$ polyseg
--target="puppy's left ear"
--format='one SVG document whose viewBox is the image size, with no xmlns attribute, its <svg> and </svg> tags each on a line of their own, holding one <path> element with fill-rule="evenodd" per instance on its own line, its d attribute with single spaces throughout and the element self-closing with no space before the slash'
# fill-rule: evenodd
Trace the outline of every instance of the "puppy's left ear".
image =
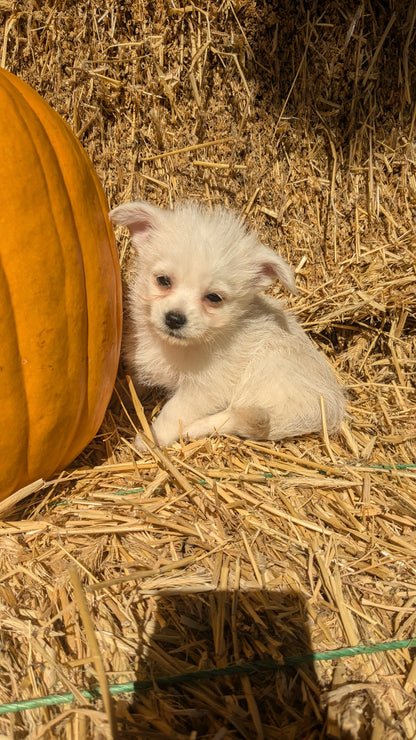
<svg viewBox="0 0 416 740">
<path fill-rule="evenodd" d="M 277 279 L 293 294 L 297 293 L 293 271 L 290 265 L 281 257 L 276 254 L 270 249 L 263 247 L 257 253 L 255 282 L 257 286 L 262 288 L 267 287 L 273 283 Z"/>
</svg>

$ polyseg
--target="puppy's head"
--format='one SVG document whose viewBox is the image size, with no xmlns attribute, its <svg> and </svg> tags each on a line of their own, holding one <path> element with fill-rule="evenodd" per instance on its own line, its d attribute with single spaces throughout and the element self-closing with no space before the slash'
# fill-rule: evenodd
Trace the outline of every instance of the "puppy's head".
<svg viewBox="0 0 416 740">
<path fill-rule="evenodd" d="M 212 214 L 192 203 L 180 205 L 172 211 L 164 210 L 143 202 L 138 201 L 117 206 L 110 214 L 112 222 L 128 227 L 137 257 L 137 273 L 132 299 L 139 304 L 159 334 L 170 341 L 185 343 L 210 340 L 229 324 L 236 324 L 255 294 L 278 278 L 290 291 L 295 292 L 293 273 L 288 264 L 271 250 L 260 245 L 254 235 L 248 232 L 234 214 L 220 209 Z"/>
</svg>

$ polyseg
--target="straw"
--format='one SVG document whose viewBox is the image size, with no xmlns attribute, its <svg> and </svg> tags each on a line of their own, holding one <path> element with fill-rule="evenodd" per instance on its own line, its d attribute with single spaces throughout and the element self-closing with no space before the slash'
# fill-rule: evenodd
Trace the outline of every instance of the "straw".
<svg viewBox="0 0 416 740">
<path fill-rule="evenodd" d="M 276 2 L 127 3 L 8 2 L 0 1 L 0 57 L 2 64 L 37 89 L 77 133 L 102 182 L 111 206 L 136 197 L 167 208 L 183 198 L 232 208 L 296 269 L 297 297 L 281 296 L 326 356 L 348 392 L 348 419 L 337 437 L 313 436 L 273 443 L 226 437 L 182 441 L 163 451 L 152 441 L 148 426 L 165 401 L 161 392 L 135 389 L 121 368 L 112 402 L 97 437 L 74 463 L 52 481 L 38 482 L 2 503 L 0 526 L 1 705 L 63 694 L 75 697 L 75 704 L 40 706 L 0 717 L 0 736 L 100 740 L 105 737 L 186 740 L 319 738 L 415 738 L 416 726 L 414 646 L 356 655 L 336 652 L 346 645 L 370 645 L 411 639 L 416 631 L 415 527 L 416 519 L 415 352 L 416 348 L 415 121 L 415 4 L 364 0 L 357 9 L 336 0 L 322 4 Z M 282 666 L 291 656 L 319 655 L 331 650 L 333 658 L 262 673 L 225 675 L 226 667 L 266 661 Z M 128 284 L 132 267 L 127 233 L 116 229 L 124 282 Z M 203 681 L 163 685 L 157 679 L 205 672 Z M 136 686 L 146 681 L 146 691 L 112 695 L 112 685 Z M 147 439 L 146 453 L 133 447 L 137 432 Z M 107 700 L 94 692 L 99 684 Z M 74 567 L 80 581 L 70 580 Z"/>
</svg>

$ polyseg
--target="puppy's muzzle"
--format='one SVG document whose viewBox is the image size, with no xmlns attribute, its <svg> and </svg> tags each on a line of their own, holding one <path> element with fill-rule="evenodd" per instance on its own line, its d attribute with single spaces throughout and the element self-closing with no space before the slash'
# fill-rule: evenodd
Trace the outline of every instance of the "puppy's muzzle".
<svg viewBox="0 0 416 740">
<path fill-rule="evenodd" d="M 165 324 L 170 331 L 175 332 L 179 330 L 186 325 L 187 321 L 186 317 L 183 313 L 175 311 L 170 311 L 165 314 Z"/>
</svg>

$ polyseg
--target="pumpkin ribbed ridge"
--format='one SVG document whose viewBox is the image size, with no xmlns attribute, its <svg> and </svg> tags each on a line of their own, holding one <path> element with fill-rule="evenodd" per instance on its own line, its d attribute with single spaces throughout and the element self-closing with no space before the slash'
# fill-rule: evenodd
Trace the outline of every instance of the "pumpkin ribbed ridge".
<svg viewBox="0 0 416 740">
<path fill-rule="evenodd" d="M 11 430 L 11 436 L 0 434 L 0 498 L 38 477 L 47 478 L 73 460 L 98 431 L 110 397 L 118 364 L 121 332 L 121 295 L 119 267 L 104 194 L 90 163 L 81 146 L 65 123 L 32 89 L 10 74 L 0 70 L 0 134 L 5 153 L 0 164 L 0 256 L 3 272 L 0 276 L 1 315 L 0 322 L 0 421 L 3 427 Z"/>
</svg>

